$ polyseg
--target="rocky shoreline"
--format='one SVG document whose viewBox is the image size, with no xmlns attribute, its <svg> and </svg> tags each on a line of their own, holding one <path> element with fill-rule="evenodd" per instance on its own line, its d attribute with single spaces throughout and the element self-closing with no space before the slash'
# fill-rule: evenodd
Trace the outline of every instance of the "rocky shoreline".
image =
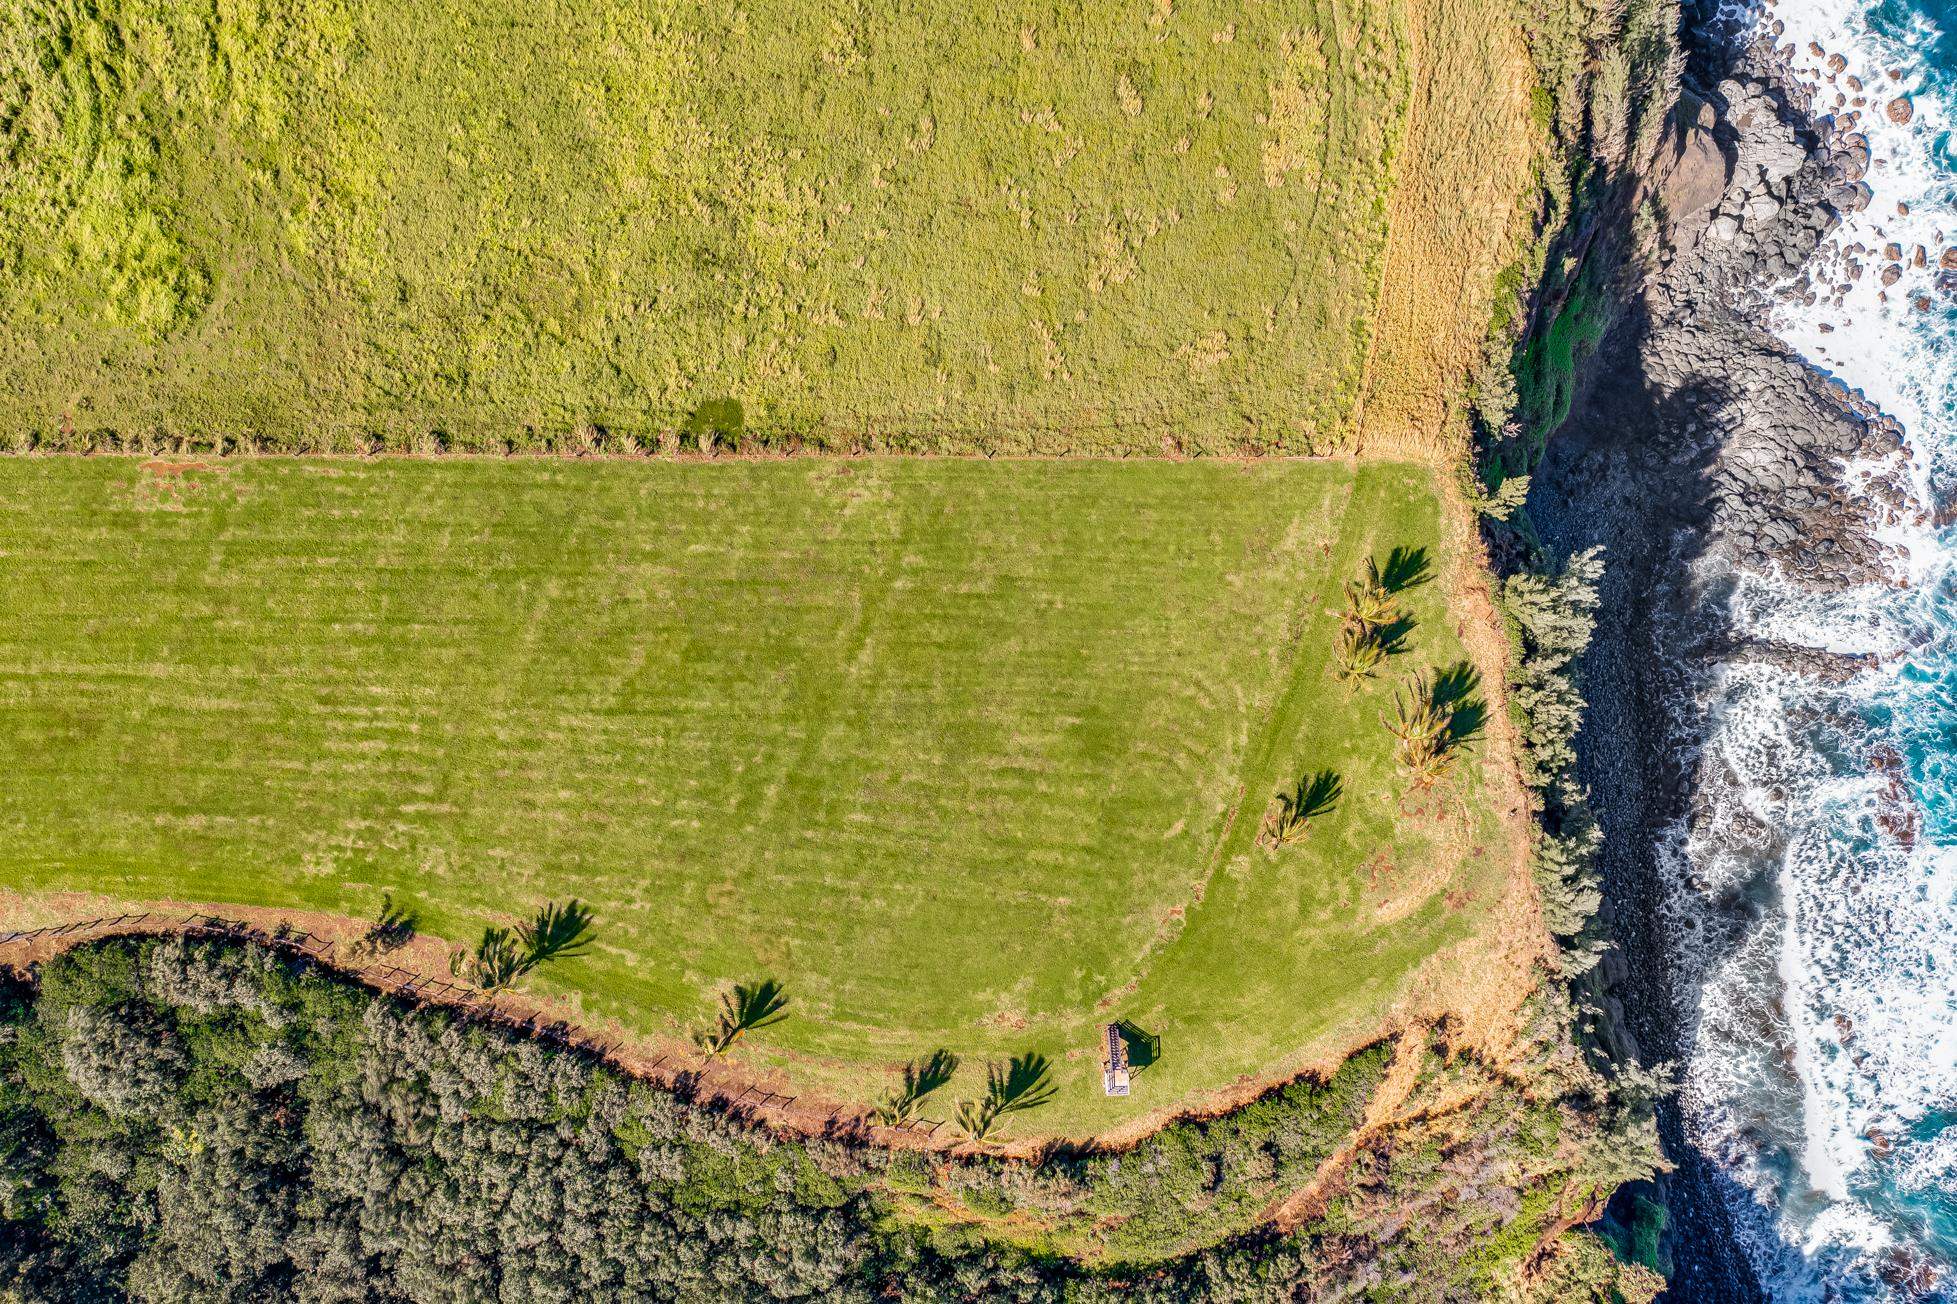
<svg viewBox="0 0 1957 1304">
<path fill-rule="evenodd" d="M 1717 13 L 1687 14 L 1686 33 L 1694 48 L 1670 134 L 1634 202 L 1654 205 L 1661 219 L 1629 308 L 1589 366 L 1589 390 L 1537 469 L 1528 511 L 1543 542 L 1559 555 L 1602 544 L 1608 559 L 1599 632 L 1583 668 L 1588 710 L 1578 766 L 1605 832 L 1603 919 L 1616 946 L 1601 968 L 1612 1029 L 1645 1064 L 1680 1063 L 1690 1051 L 1689 991 L 1657 907 L 1666 890 L 1661 845 L 1670 831 L 1705 813 L 1698 754 L 1704 722 L 1691 716 L 1691 683 L 1720 666 L 1761 660 L 1791 673 L 1837 684 L 1865 668 L 1861 659 L 1743 637 L 1723 611 L 1732 576 L 1746 570 L 1822 591 L 1896 580 L 1899 556 L 1877 536 L 1882 525 L 1917 518 L 1896 423 L 1794 354 L 1768 330 L 1768 314 L 1781 297 L 1826 294 L 1835 271 L 1815 256 L 1842 216 L 1869 205 L 1869 152 L 1854 115 L 1818 115 L 1769 31 L 1750 41 Z M 1690 1144 L 1675 1100 L 1660 1108 L 1661 1135 L 1676 1170 L 1661 1180 L 1675 1271 L 1670 1297 L 1690 1301 L 1759 1301 L 1764 1292 L 1735 1237 L 1728 1204 L 1734 1181 Z M 1851 487 L 1842 476 L 1845 461 L 1868 469 Z"/>
</svg>

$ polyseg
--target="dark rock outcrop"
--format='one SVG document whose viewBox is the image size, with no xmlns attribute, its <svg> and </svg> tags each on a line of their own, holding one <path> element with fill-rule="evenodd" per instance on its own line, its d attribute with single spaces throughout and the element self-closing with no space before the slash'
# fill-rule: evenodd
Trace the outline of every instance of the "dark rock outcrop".
<svg viewBox="0 0 1957 1304">
<path fill-rule="evenodd" d="M 1542 539 L 1557 552 L 1604 545 L 1603 618 L 1582 672 L 1589 709 L 1579 743 L 1579 772 L 1603 826 L 1604 920 L 1617 946 L 1603 962 L 1604 998 L 1645 1063 L 1677 1062 L 1691 1052 L 1685 1009 L 1693 1002 L 1655 908 L 1665 885 L 1662 840 L 1697 810 L 1699 721 L 1683 688 L 1711 665 L 1756 662 L 1835 684 L 1863 671 L 1866 661 L 1737 635 L 1724 614 L 1733 571 L 1771 572 L 1800 585 L 1829 589 L 1891 580 L 1897 560 L 1873 527 L 1920 512 L 1907 491 L 1897 425 L 1784 346 L 1768 327 L 1774 306 L 1827 293 L 1807 279 L 1813 255 L 1842 216 L 1868 205 L 1869 148 L 1852 123 L 1813 115 L 1771 44 L 1723 45 L 1709 22 L 1693 55 L 1698 90 L 1682 100 L 1647 188 L 1664 225 L 1632 307 L 1593 360 L 1587 394 L 1536 473 L 1528 511 Z M 1677 1103 L 1660 1108 L 1660 1131 L 1676 1170 L 1661 1182 L 1672 1219 L 1666 1239 L 1677 1267 L 1671 1297 L 1720 1304 L 1761 1300 L 1761 1287 L 1733 1232 L 1734 1181 L 1689 1142 Z"/>
</svg>

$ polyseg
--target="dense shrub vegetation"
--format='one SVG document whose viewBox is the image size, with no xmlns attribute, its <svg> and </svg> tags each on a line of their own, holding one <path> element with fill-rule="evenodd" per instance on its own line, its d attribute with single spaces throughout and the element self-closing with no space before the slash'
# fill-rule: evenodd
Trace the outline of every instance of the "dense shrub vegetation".
<svg viewBox="0 0 1957 1304">
<path fill-rule="evenodd" d="M 1522 1084 L 1432 1050 L 1421 1087 L 1436 1120 L 1366 1146 L 1342 1150 L 1376 1093 L 1392 1052 L 1383 1045 L 1358 1056 L 1327 1084 L 1295 1083 L 1226 1118 L 1176 1125 L 1125 1154 L 1052 1155 L 1040 1164 L 879 1149 L 840 1139 L 781 1140 L 583 1059 L 437 1012 L 410 1010 L 267 949 L 231 943 L 149 939 L 88 944 L 48 964 L 37 987 L 0 991 L 0 1290 L 22 1300 L 378 1300 L 787 1299 L 1252 1300 L 1289 1298 L 1306 1287 L 1327 1297 L 1447 1299 L 1523 1286 L 1519 1268 L 1606 1177 L 1595 1168 L 1617 1139 L 1594 1130 L 1578 1061 Z M 1254 1230 L 1262 1212 L 1320 1173 L 1320 1209 L 1290 1238 Z M 1584 1268 L 1583 1290 L 1613 1291 L 1626 1271 L 1607 1255 Z M 1483 1104 L 1446 1109 L 1464 1091 Z"/>
</svg>

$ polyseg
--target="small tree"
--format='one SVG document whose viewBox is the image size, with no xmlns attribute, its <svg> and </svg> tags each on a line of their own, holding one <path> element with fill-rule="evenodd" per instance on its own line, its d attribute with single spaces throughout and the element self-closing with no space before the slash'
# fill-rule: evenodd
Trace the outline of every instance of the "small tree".
<svg viewBox="0 0 1957 1304">
<path fill-rule="evenodd" d="M 1334 676 L 1349 687 L 1354 687 L 1375 674 L 1385 658 L 1386 650 L 1377 629 L 1348 619 L 1342 622 L 1334 650 Z"/>
<path fill-rule="evenodd" d="M 490 927 L 485 929 L 473 954 L 458 951 L 451 956 L 451 971 L 485 992 L 496 992 L 510 989 L 531 966 L 519 937 L 508 928 Z"/>
<path fill-rule="evenodd" d="M 1346 619 L 1366 629 L 1376 629 L 1392 623 L 1397 617 L 1397 606 L 1376 562 L 1370 556 L 1365 563 L 1365 571 L 1360 580 L 1345 582 Z"/>
<path fill-rule="evenodd" d="M 1276 793 L 1277 808 L 1267 830 L 1274 846 L 1285 846 L 1300 839 L 1313 819 L 1334 809 L 1342 791 L 1342 781 L 1333 771 L 1323 770 L 1314 774 L 1301 777 L 1293 791 Z"/>
<path fill-rule="evenodd" d="M 888 1093 L 872 1112 L 872 1116 L 878 1123 L 891 1127 L 905 1126 L 914 1119 L 924 1098 L 950 1081 L 959 1066 L 959 1058 L 948 1050 L 940 1048 L 926 1059 L 909 1061 L 903 1069 L 901 1085 Z"/>
<path fill-rule="evenodd" d="M 1398 740 L 1397 759 L 1413 776 L 1417 784 L 1430 783 L 1444 772 L 1452 756 L 1451 711 L 1436 698 L 1432 677 L 1423 671 L 1415 674 L 1404 688 L 1394 690 L 1394 716 L 1383 721 Z"/>
<path fill-rule="evenodd" d="M 787 1017 L 785 1011 L 789 1000 L 779 981 L 769 979 L 755 985 L 737 984 L 731 993 L 723 993 L 720 1007 L 713 1026 L 696 1034 L 696 1043 L 711 1056 L 721 1055 L 748 1032 L 776 1023 Z"/>
<path fill-rule="evenodd" d="M 1035 1108 L 1049 1102 L 1057 1091 L 1051 1082 L 1050 1063 L 1046 1057 L 1035 1052 L 1029 1052 L 1004 1063 L 994 1062 L 987 1067 L 987 1093 L 981 1099 L 961 1103 L 954 1119 L 973 1141 L 985 1141 L 1001 1119 L 1008 1114 Z"/>
</svg>

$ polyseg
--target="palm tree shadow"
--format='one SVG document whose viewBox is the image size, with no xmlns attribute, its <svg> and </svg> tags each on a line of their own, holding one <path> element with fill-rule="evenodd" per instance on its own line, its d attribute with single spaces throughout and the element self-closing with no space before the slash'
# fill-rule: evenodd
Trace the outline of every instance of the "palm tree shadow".
<svg viewBox="0 0 1957 1304">
<path fill-rule="evenodd" d="M 1450 747 L 1468 742 L 1479 736 L 1487 720 L 1487 706 L 1479 695 L 1480 673 L 1463 659 L 1442 672 L 1434 681 L 1431 697 L 1434 706 L 1448 717 L 1447 736 Z"/>
<path fill-rule="evenodd" d="M 1418 624 L 1411 615 L 1401 614 L 1395 620 L 1378 628 L 1374 637 L 1382 653 L 1388 656 L 1398 655 L 1408 650 L 1405 642 Z"/>
<path fill-rule="evenodd" d="M 1391 551 L 1385 566 L 1380 573 L 1382 584 L 1389 593 L 1398 593 L 1427 583 L 1432 577 L 1428 550 L 1424 547 L 1398 546 Z"/>
<path fill-rule="evenodd" d="M 959 1064 L 958 1057 L 946 1050 L 939 1049 L 921 1063 L 914 1062 L 905 1068 L 906 1088 L 915 1098 L 921 1098 L 948 1084 L 954 1075 Z"/>
<path fill-rule="evenodd" d="M 994 1066 L 989 1075 L 990 1093 L 1002 1114 L 1039 1107 L 1053 1098 L 1057 1090 L 1051 1081 L 1049 1060 L 1041 1054 L 1031 1052 L 1014 1057 L 1007 1066 Z"/>
<path fill-rule="evenodd" d="M 1311 819 L 1330 812 L 1335 808 L 1342 795 L 1342 781 L 1339 775 L 1328 769 L 1318 771 L 1300 783 L 1295 798 L 1298 817 L 1305 819 Z"/>
<path fill-rule="evenodd" d="M 1462 660 L 1440 672 L 1433 681 L 1431 700 L 1436 708 L 1444 711 L 1458 707 L 1478 690 L 1480 682 L 1480 674 L 1468 661 Z"/>
</svg>

